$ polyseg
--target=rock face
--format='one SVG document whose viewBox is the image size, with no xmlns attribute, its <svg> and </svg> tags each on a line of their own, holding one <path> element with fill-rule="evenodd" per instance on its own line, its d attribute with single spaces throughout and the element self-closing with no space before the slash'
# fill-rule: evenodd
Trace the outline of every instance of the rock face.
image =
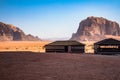
<svg viewBox="0 0 120 80">
<path fill-rule="evenodd" d="M 34 41 L 41 40 L 37 37 L 35 37 L 29 34 L 30 35 L 27 35 L 20 29 L 19 28 L 9 24 L 7 24 L 0 22 L 0 41 Z"/>
<path fill-rule="evenodd" d="M 74 40 L 83 41 L 88 41 L 86 40 L 91 41 L 96 41 L 106 38 L 106 35 L 119 36 L 120 36 L 120 28 L 118 23 L 111 21 L 101 17 L 95 17 L 91 16 L 93 17 L 88 17 L 88 18 L 80 22 L 79 27 L 76 33 L 73 33 L 72 38 L 70 39 Z"/>
</svg>

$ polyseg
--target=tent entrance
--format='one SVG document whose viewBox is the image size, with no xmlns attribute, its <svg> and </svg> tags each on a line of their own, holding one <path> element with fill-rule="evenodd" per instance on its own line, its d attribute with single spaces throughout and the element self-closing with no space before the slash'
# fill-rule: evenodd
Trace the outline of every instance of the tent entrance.
<svg viewBox="0 0 120 80">
<path fill-rule="evenodd" d="M 65 52 L 68 52 L 68 46 L 63 47 L 65 48 Z"/>
</svg>

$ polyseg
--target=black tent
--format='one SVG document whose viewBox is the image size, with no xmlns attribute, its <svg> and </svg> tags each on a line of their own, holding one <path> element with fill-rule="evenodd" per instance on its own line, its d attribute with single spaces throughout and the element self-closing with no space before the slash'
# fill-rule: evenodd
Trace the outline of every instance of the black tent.
<svg viewBox="0 0 120 80">
<path fill-rule="evenodd" d="M 94 53 L 97 54 L 120 54 L 120 41 L 115 39 L 109 38 L 110 39 L 105 39 L 101 41 L 94 43 Z"/>
<path fill-rule="evenodd" d="M 46 52 L 59 52 L 72 53 L 84 53 L 84 47 L 85 45 L 76 41 L 68 40 L 64 41 L 56 41 L 49 44 L 45 45 L 45 48 Z"/>
</svg>

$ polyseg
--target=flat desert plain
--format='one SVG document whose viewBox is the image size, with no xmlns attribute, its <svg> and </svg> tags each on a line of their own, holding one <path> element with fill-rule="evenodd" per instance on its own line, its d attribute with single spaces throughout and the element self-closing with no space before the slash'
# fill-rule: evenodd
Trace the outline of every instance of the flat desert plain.
<svg viewBox="0 0 120 80">
<path fill-rule="evenodd" d="M 0 51 L 26 51 L 39 52 L 45 52 L 45 50 L 44 46 L 49 43 L 51 42 L 49 41 L 1 41 L 0 44 Z"/>
<path fill-rule="evenodd" d="M 53 42 L 51 41 L 0 41 L 0 52 L 3 51 L 25 51 L 40 52 L 45 52 L 45 47 L 43 47 L 47 44 Z M 85 53 L 94 53 L 94 44 L 93 46 L 94 42 L 90 41 L 88 42 L 81 42 L 85 44 L 86 44 L 85 49 Z"/>
<path fill-rule="evenodd" d="M 120 80 L 120 56 L 101 55 L 85 54 L 79 54 L 61 53 L 49 53 L 41 54 L 30 52 L 0 52 L 0 80 Z"/>
</svg>

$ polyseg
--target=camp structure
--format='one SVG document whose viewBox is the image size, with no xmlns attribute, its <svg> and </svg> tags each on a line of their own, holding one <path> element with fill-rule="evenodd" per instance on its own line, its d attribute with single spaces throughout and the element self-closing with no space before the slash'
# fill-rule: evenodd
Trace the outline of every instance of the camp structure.
<svg viewBox="0 0 120 80">
<path fill-rule="evenodd" d="M 120 41 L 115 39 L 109 38 L 107 39 L 105 39 L 101 41 L 94 43 L 94 53 L 97 54 L 120 54 Z"/>
<path fill-rule="evenodd" d="M 67 40 L 65 41 L 56 41 L 49 44 L 45 45 L 45 51 L 48 52 L 54 52 L 67 53 L 84 53 L 84 47 L 85 45 L 76 41 Z"/>
</svg>

